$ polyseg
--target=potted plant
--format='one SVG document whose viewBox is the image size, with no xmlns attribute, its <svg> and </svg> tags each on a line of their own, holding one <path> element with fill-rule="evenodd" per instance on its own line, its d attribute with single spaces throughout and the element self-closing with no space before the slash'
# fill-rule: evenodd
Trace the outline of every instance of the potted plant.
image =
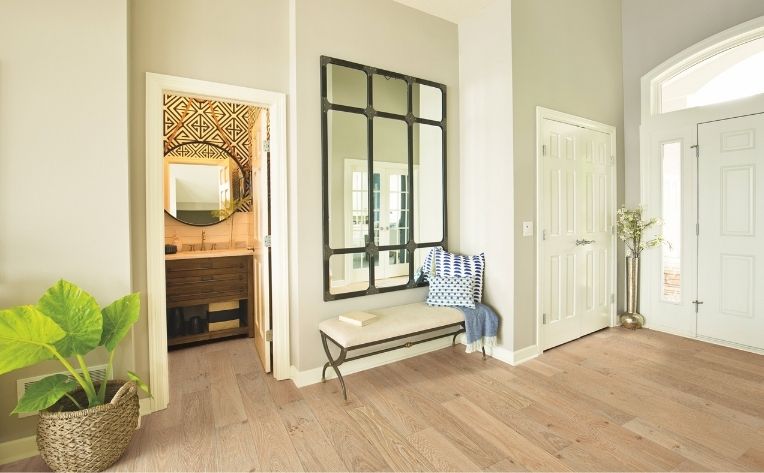
<svg viewBox="0 0 764 473">
<path fill-rule="evenodd" d="M 137 389 L 142 389 L 150 395 L 147 385 L 134 373 L 127 371 L 128 380 L 110 380 L 116 347 L 139 317 L 140 299 L 137 293 L 126 295 L 102 309 L 91 295 L 68 281 L 60 280 L 45 292 L 36 305 L 26 305 L 0 310 L 0 375 L 52 359 L 58 360 L 67 373 L 48 376 L 30 385 L 12 413 L 39 412 L 37 442 L 41 456 L 48 466 L 57 471 L 102 471 L 117 461 L 127 448 L 138 423 L 139 407 Z M 84 356 L 99 347 L 104 347 L 108 355 L 107 371 L 104 381 L 97 383 L 93 381 Z"/>
<path fill-rule="evenodd" d="M 646 234 L 651 227 L 662 225 L 662 221 L 655 217 L 645 220 L 643 216 L 643 208 L 640 206 L 633 209 L 628 209 L 624 207 L 619 208 L 617 212 L 617 225 L 619 238 L 624 241 L 627 249 L 626 266 L 626 312 L 621 314 L 619 318 L 622 326 L 632 329 L 641 328 L 645 322 L 645 318 L 639 311 L 640 257 L 642 252 L 646 249 L 656 247 L 667 242 L 662 235 L 658 234 L 650 238 Z"/>
</svg>

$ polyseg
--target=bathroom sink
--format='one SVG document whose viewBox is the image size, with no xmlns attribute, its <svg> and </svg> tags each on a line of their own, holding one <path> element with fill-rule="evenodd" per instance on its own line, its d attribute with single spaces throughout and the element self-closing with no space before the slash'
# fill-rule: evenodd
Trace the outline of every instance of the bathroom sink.
<svg viewBox="0 0 764 473">
<path fill-rule="evenodd" d="M 239 248 L 235 249 L 208 250 L 200 251 L 186 251 L 173 254 L 166 254 L 164 259 L 168 260 L 187 259 L 216 257 L 239 256 L 253 254 L 253 250 L 244 248 Z"/>
</svg>

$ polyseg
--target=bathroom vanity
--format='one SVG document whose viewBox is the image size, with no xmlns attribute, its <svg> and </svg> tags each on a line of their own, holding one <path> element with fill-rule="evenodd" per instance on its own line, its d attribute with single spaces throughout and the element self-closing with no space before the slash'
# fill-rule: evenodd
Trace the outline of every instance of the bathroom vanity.
<svg viewBox="0 0 764 473">
<path fill-rule="evenodd" d="M 254 338 L 254 319 L 253 315 L 254 297 L 253 254 L 252 250 L 239 249 L 233 250 L 195 251 L 165 255 L 168 346 L 175 346 L 194 342 L 245 335 Z"/>
</svg>

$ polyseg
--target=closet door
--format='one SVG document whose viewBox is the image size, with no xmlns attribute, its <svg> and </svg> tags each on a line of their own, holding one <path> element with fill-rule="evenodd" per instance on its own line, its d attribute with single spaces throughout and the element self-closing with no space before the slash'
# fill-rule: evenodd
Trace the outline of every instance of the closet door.
<svg viewBox="0 0 764 473">
<path fill-rule="evenodd" d="M 613 163 L 609 135 L 585 128 L 545 118 L 541 123 L 542 153 L 540 171 L 540 226 L 542 234 L 540 264 L 542 327 L 541 340 L 543 349 L 551 348 L 608 326 L 613 294 L 611 280 L 613 228 L 612 215 L 614 197 L 612 187 Z"/>
</svg>

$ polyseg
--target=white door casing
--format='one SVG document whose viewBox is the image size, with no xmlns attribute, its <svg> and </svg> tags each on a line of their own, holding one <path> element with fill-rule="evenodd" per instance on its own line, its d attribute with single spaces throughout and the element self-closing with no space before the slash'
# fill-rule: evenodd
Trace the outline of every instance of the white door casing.
<svg viewBox="0 0 764 473">
<path fill-rule="evenodd" d="M 615 210 L 615 161 L 613 152 L 615 141 L 615 129 L 611 127 L 539 107 L 537 117 L 539 144 L 537 207 L 540 233 L 538 240 L 539 345 L 544 350 L 612 325 L 614 317 L 615 260 L 614 214 Z"/>
<path fill-rule="evenodd" d="M 747 116 L 698 124 L 698 180 L 699 184 L 698 203 L 698 299 L 704 303 L 697 310 L 697 335 L 757 349 L 764 349 L 764 228 L 764 173 L 760 164 L 764 158 L 764 114 Z"/>
</svg>

